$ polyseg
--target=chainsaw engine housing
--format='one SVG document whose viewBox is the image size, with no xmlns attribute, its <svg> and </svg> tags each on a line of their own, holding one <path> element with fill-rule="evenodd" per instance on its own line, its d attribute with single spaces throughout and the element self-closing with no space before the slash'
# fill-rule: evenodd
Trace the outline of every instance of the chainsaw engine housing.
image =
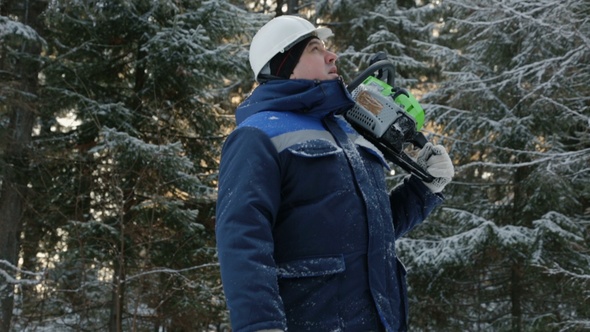
<svg viewBox="0 0 590 332">
<path fill-rule="evenodd" d="M 392 98 L 392 89 L 385 83 L 371 76 L 371 77 L 354 89 L 351 94 L 356 103 L 356 105 L 344 115 L 348 121 L 362 128 L 381 142 L 393 150 L 398 152 L 402 150 L 404 143 L 413 139 L 417 132 L 418 124 L 414 118 Z M 376 83 L 378 81 L 383 84 Z"/>
<path fill-rule="evenodd" d="M 432 182 L 435 178 L 425 170 L 403 151 L 405 143 L 410 143 L 417 147 L 422 148 L 427 142 L 426 138 L 420 131 L 424 122 L 424 111 L 416 99 L 408 92 L 402 89 L 393 87 L 395 81 L 393 64 L 386 60 L 381 60 L 382 56 L 375 58 L 376 62 L 373 63 L 349 84 L 347 88 L 356 102 L 354 107 L 347 111 L 344 115 L 350 124 L 364 137 L 373 144 L 382 152 L 386 159 L 396 164 L 425 182 Z"/>
</svg>

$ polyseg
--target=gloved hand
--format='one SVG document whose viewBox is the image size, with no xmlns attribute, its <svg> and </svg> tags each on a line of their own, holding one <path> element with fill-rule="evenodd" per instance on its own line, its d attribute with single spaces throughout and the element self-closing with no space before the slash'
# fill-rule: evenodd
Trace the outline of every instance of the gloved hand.
<svg viewBox="0 0 590 332">
<path fill-rule="evenodd" d="M 438 193 L 442 191 L 447 184 L 451 182 L 451 180 L 454 175 L 454 168 L 451 160 L 444 146 L 440 145 L 435 146 L 429 142 L 419 152 L 416 160 L 419 166 L 420 166 L 435 178 L 431 183 L 423 182 L 433 193 Z"/>
</svg>

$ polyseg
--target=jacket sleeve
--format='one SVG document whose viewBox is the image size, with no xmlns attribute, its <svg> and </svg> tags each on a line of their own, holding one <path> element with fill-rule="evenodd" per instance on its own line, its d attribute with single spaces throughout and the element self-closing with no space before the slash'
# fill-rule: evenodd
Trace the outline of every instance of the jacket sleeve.
<svg viewBox="0 0 590 332">
<path fill-rule="evenodd" d="M 395 230 L 396 239 L 401 237 L 423 221 L 432 211 L 432 210 L 443 202 L 443 195 L 432 193 L 420 180 L 413 176 L 406 177 L 403 183 L 394 188 L 390 194 L 390 200 Z"/>
<path fill-rule="evenodd" d="M 278 289 L 276 266 L 273 257 L 274 248 L 272 230 L 280 202 L 281 177 L 276 149 L 268 137 L 259 129 L 244 127 L 236 130 L 229 136 L 223 147 L 220 167 L 216 213 L 216 239 L 223 286 L 229 310 L 233 331 L 244 332 L 271 329 L 279 329 L 286 330 L 286 320 L 283 306 Z"/>
</svg>

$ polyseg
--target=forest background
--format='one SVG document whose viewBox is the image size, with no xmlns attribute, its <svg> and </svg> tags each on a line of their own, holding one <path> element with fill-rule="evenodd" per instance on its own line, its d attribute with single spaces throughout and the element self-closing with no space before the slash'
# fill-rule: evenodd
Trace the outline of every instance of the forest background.
<svg viewBox="0 0 590 332">
<path fill-rule="evenodd" d="M 590 2 L 586 0 L 382 0 L 256 0 L 0 0 L 0 331 L 218 331 L 230 329 L 216 259 L 213 233 L 217 174 L 221 143 L 234 126 L 233 110 L 254 86 L 247 58 L 248 42 L 259 27 L 276 15 L 297 13 L 336 32 L 327 45 L 339 55 L 339 71 L 347 82 L 367 66 L 371 55 L 383 50 L 396 67 L 396 85 L 414 91 L 426 110 L 428 139 L 446 146 L 456 166 L 456 177 L 445 191 L 446 203 L 397 246 L 408 270 L 411 331 L 581 331 L 590 329 Z M 389 178 L 392 186 L 406 175 L 400 170 Z"/>
</svg>

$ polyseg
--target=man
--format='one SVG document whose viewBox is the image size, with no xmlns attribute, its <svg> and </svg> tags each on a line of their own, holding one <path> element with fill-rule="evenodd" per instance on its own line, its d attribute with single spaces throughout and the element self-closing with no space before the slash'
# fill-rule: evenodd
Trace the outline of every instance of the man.
<svg viewBox="0 0 590 332">
<path fill-rule="evenodd" d="M 315 28 L 310 22 L 295 16 L 279 16 L 268 23 L 254 36 L 250 49 L 250 62 L 256 79 L 261 83 L 236 110 L 237 127 L 224 144 L 220 166 L 216 234 L 223 285 L 234 331 L 401 331 L 406 329 L 407 303 L 404 266 L 396 259 L 395 240 L 421 222 L 442 200 L 440 192 L 453 176 L 453 167 L 444 147 L 430 144 L 420 152 L 417 160 L 439 179 L 427 185 L 411 175 L 389 194 L 386 187 L 383 156 L 375 147 L 352 129 L 340 114 L 355 105 L 337 72 L 336 55 L 325 48 L 323 41 L 333 34 L 326 28 Z"/>
</svg>

